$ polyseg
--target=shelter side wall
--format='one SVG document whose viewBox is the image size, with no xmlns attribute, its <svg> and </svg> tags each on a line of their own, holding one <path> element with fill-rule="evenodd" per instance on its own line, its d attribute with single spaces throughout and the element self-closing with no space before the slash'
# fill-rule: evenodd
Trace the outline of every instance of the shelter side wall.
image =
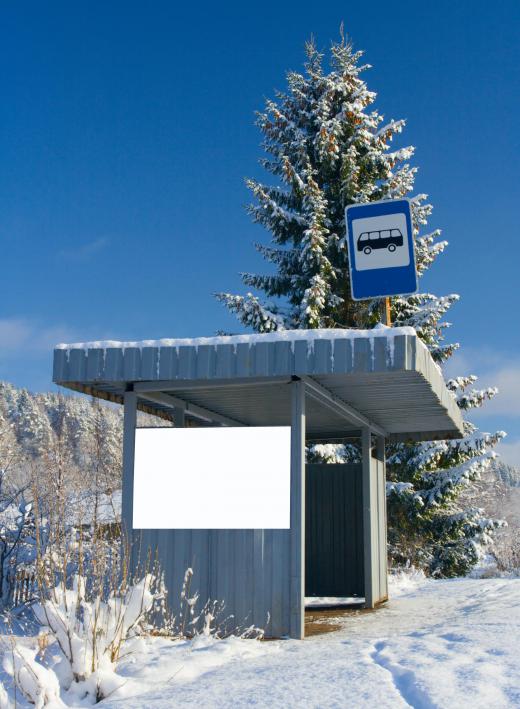
<svg viewBox="0 0 520 709">
<path fill-rule="evenodd" d="M 290 633 L 290 574 L 290 530 L 142 530 L 133 557 L 134 564 L 138 563 L 138 557 L 145 559 L 149 553 L 154 557 L 156 553 L 165 575 L 165 580 L 169 595 L 169 603 L 173 613 L 178 615 L 181 603 L 180 597 L 185 573 L 188 568 L 194 570 L 189 595 L 199 594 L 198 609 L 202 608 L 207 600 L 223 602 L 225 606 L 217 621 L 225 622 L 225 627 L 229 631 L 253 625 L 265 629 L 266 637 L 280 637 Z"/>
<path fill-rule="evenodd" d="M 291 528 L 278 530 L 235 529 L 137 530 L 132 529 L 133 476 L 134 470 L 136 396 L 134 392 L 125 393 L 124 428 L 123 520 L 131 545 L 131 566 L 139 573 L 157 558 L 168 589 L 170 606 L 173 612 L 178 614 L 181 592 L 186 571 L 190 567 L 193 573 L 189 594 L 199 596 L 198 609 L 208 601 L 222 602 L 225 607 L 216 622 L 225 623 L 225 629 L 229 632 L 253 625 L 263 629 L 267 637 L 303 637 L 304 589 L 303 535 L 304 531 L 304 437 L 305 433 L 304 384 L 300 381 L 293 383 L 293 411 L 291 445 Z M 180 501 L 172 500 L 171 504 L 186 504 L 185 500 Z M 179 425 L 184 423 L 179 415 Z"/>
</svg>

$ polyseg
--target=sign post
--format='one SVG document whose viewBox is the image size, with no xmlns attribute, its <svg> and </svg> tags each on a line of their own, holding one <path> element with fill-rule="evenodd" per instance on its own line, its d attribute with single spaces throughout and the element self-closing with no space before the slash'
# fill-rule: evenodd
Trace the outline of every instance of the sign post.
<svg viewBox="0 0 520 709">
<path fill-rule="evenodd" d="M 399 199 L 352 205 L 348 206 L 345 212 L 352 298 L 358 300 L 410 294 L 417 291 L 417 278 L 410 203 L 408 199 Z"/>
</svg>

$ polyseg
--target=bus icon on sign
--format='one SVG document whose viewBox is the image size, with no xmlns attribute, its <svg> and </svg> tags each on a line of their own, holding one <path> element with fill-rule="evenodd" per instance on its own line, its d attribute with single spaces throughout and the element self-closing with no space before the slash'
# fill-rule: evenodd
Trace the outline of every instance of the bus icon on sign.
<svg viewBox="0 0 520 709">
<path fill-rule="evenodd" d="M 396 248 L 403 246 L 403 235 L 400 229 L 395 228 L 393 229 L 386 229 L 374 231 L 366 231 L 361 233 L 357 240 L 357 250 L 367 255 L 371 254 L 373 250 L 382 249 L 387 249 L 391 253 L 395 252 Z"/>
</svg>

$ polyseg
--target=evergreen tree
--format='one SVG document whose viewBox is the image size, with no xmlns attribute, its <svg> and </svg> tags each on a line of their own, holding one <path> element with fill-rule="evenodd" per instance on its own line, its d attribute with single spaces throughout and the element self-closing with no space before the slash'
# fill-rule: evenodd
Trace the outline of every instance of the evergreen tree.
<svg viewBox="0 0 520 709">
<path fill-rule="evenodd" d="M 498 480 L 502 481 L 506 485 L 510 487 L 520 487 L 520 467 L 510 465 L 497 460 L 493 466 L 493 470 Z"/>
<path fill-rule="evenodd" d="M 16 409 L 14 413 L 16 434 L 21 445 L 33 456 L 37 456 L 42 454 L 47 451 L 52 438 L 52 432 L 49 421 L 43 409 L 27 390 L 22 389 L 18 397 Z"/>
<path fill-rule="evenodd" d="M 6 477 L 11 467 L 17 463 L 19 458 L 19 449 L 15 434 L 13 425 L 10 423 L 6 409 L 5 403 L 0 399 L 0 480 Z"/>
<path fill-rule="evenodd" d="M 424 194 L 412 195 L 417 168 L 409 164 L 415 150 L 410 145 L 391 150 L 391 141 L 406 126 L 403 120 L 387 120 L 373 107 L 376 97 L 360 76 L 369 66 L 361 64 L 362 54 L 343 38 L 332 45 L 329 71 L 324 68 L 324 57 L 311 40 L 306 47 L 305 73 L 288 73 L 288 90 L 267 101 L 265 110 L 256 116 L 267 155 L 260 163 L 272 177 L 268 182 L 246 181 L 255 201 L 248 209 L 253 220 L 270 231 L 272 244 L 254 246 L 271 266 L 269 275 L 242 273 L 244 284 L 265 295 L 220 293 L 216 295 L 243 324 L 258 332 L 300 328 L 371 327 L 379 321 L 380 302 L 374 301 L 355 302 L 351 300 L 344 214 L 346 205 L 406 197 L 410 197 L 418 272 L 422 275 L 446 247 L 439 230 L 425 230 L 432 208 Z M 412 561 L 437 574 L 451 575 L 465 572 L 476 561 L 479 543 L 488 541 L 496 522 L 485 519 L 479 509 L 462 510 L 456 500 L 464 486 L 477 479 L 494 457 L 492 449 L 504 433 L 484 434 L 466 421 L 464 440 L 387 446 L 390 551 L 397 562 Z M 424 294 L 392 298 L 391 309 L 395 326 L 413 326 L 439 365 L 452 355 L 458 345 L 444 343 L 444 333 L 449 324 L 441 319 L 458 297 Z M 447 382 L 462 411 L 480 405 L 497 391 L 472 389 L 476 377 L 463 377 Z M 313 460 L 356 459 L 356 447 L 316 446 L 309 452 Z"/>
<path fill-rule="evenodd" d="M 89 472 L 90 483 L 94 493 L 111 493 L 121 487 L 122 465 L 121 451 L 122 447 L 122 422 L 119 410 L 115 411 L 102 404 L 98 399 L 91 399 L 88 414 L 82 420 L 78 432 L 81 442 L 81 449 L 83 453 L 83 469 Z"/>
</svg>

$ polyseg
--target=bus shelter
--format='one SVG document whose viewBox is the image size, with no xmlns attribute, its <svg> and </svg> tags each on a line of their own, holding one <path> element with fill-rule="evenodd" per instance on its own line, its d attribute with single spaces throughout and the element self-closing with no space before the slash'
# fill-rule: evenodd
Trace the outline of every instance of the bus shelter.
<svg viewBox="0 0 520 709">
<path fill-rule="evenodd" d="M 253 624 L 265 628 L 266 636 L 304 638 L 305 596 L 361 596 L 369 609 L 388 599 L 386 533 L 385 441 L 399 442 L 459 438 L 464 434 L 461 414 L 441 372 L 412 328 L 388 328 L 381 326 L 371 330 L 302 330 L 253 335 L 124 343 L 110 341 L 60 345 L 54 351 L 53 381 L 70 389 L 124 405 L 122 521 L 125 530 L 132 531 L 135 436 L 138 409 L 168 420 L 175 426 L 291 426 L 290 485 L 290 529 L 209 529 L 141 530 L 140 545 L 158 552 L 169 590 L 179 589 L 186 569 L 191 566 L 201 600 L 222 600 L 236 627 Z M 348 465 L 306 465 L 306 444 L 359 442 L 362 463 Z"/>
</svg>

